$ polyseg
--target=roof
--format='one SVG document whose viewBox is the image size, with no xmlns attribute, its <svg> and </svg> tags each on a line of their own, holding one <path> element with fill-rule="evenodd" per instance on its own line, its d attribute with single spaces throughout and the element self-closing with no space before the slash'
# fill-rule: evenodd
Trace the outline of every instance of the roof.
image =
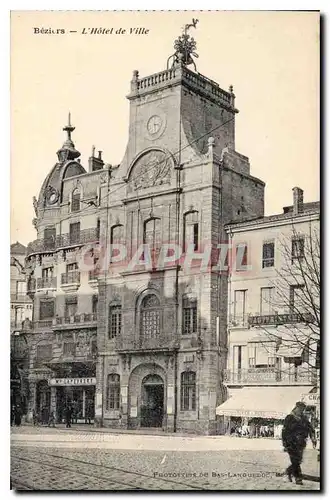
<svg viewBox="0 0 330 500">
<path fill-rule="evenodd" d="M 238 220 L 227 223 L 225 227 L 245 226 L 249 226 L 254 224 L 258 224 L 262 225 L 263 223 L 280 221 L 285 220 L 292 220 L 293 217 L 298 218 L 310 214 L 315 214 L 320 213 L 320 203 L 318 200 L 317 202 L 303 203 L 303 211 L 297 214 L 293 214 L 293 206 L 283 207 L 283 213 L 266 216 L 256 217 L 248 219 L 244 219 L 237 221 Z"/>
<path fill-rule="evenodd" d="M 24 245 L 17 241 L 16 243 L 11 244 L 10 249 L 11 254 L 15 254 L 24 255 L 26 254 L 27 249 Z"/>
</svg>

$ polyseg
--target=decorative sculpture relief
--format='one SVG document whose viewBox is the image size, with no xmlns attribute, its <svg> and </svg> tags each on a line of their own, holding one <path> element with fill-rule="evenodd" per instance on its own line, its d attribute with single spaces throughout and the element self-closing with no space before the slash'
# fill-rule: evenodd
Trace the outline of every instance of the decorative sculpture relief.
<svg viewBox="0 0 330 500">
<path fill-rule="evenodd" d="M 134 165 L 129 182 L 129 191 L 140 189 L 145 189 L 147 188 L 170 183 L 170 172 L 173 165 L 173 161 L 171 157 L 162 151 L 156 150 L 152 150 L 143 155 Z"/>
</svg>

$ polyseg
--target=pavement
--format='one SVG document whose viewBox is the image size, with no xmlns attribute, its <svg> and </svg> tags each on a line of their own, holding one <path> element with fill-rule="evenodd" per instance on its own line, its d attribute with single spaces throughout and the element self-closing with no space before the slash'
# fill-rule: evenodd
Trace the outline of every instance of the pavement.
<svg viewBox="0 0 330 500">
<path fill-rule="evenodd" d="M 224 436 L 191 436 L 115 433 L 106 429 L 94 430 L 78 425 L 70 429 L 22 426 L 17 428 L 13 427 L 11 434 L 11 475 L 12 487 L 16 490 L 108 490 L 112 491 L 129 490 L 170 490 L 174 491 L 193 490 L 247 490 L 289 490 L 320 490 L 320 469 L 316 450 L 306 448 L 302 467 L 305 478 L 302 486 L 287 482 L 282 475 L 288 464 L 288 456 L 283 452 L 280 440 L 268 439 L 252 439 Z"/>
</svg>

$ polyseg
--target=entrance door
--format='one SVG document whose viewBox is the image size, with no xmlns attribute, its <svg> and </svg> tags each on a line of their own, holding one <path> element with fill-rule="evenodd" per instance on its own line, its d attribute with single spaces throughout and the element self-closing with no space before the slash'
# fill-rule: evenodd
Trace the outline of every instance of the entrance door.
<svg viewBox="0 0 330 500">
<path fill-rule="evenodd" d="M 143 379 L 142 384 L 141 424 L 141 427 L 161 427 L 162 425 L 164 409 L 164 384 L 162 378 L 157 375 L 149 375 Z"/>
<path fill-rule="evenodd" d="M 50 388 L 47 381 L 41 381 L 37 383 L 36 402 L 36 411 L 42 424 L 47 424 L 49 420 L 50 408 Z"/>
</svg>

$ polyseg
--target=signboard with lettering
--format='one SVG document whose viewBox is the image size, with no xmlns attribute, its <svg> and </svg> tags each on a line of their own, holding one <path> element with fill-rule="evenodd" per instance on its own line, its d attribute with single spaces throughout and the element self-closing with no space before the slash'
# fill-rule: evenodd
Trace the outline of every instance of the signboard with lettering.
<svg viewBox="0 0 330 500">
<path fill-rule="evenodd" d="M 302 397 L 302 401 L 307 405 L 315 406 L 320 404 L 320 394 L 318 393 L 309 393 L 307 394 L 303 394 Z"/>
<path fill-rule="evenodd" d="M 58 378 L 50 379 L 49 381 L 49 385 L 54 386 L 77 386 L 92 385 L 96 385 L 96 378 L 94 377 L 90 377 L 88 378 Z"/>
</svg>

